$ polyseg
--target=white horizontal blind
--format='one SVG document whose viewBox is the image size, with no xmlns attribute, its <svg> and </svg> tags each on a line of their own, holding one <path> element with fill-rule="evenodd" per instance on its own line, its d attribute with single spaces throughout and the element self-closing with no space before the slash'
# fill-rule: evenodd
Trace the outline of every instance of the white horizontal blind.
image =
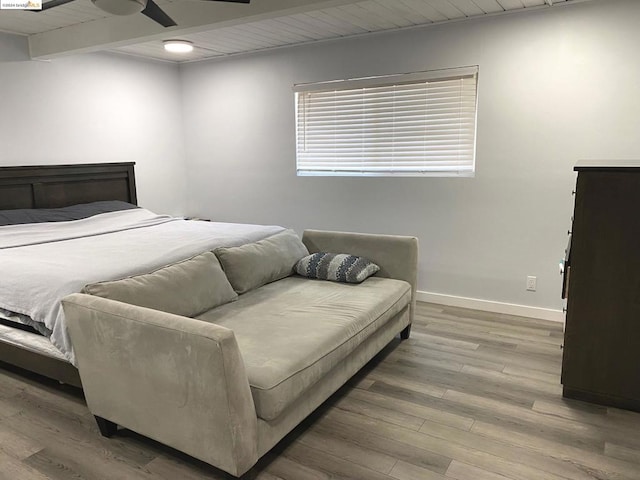
<svg viewBox="0 0 640 480">
<path fill-rule="evenodd" d="M 475 154 L 477 88 L 477 67 L 458 69 L 296 86 L 296 109 L 297 169 L 298 175 L 358 175 L 364 176 L 461 175 L 470 176 L 474 174 Z"/>
</svg>

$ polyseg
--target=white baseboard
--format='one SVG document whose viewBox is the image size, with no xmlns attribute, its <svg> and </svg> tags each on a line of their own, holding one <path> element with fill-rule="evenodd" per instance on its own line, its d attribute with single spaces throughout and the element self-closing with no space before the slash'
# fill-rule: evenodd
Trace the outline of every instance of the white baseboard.
<svg viewBox="0 0 640 480">
<path fill-rule="evenodd" d="M 478 299 L 462 297 L 423 291 L 417 291 L 416 300 L 432 303 L 498 313 L 528 317 L 559 322 L 564 322 L 564 313 L 560 310 L 551 309 L 514 304 Z"/>
</svg>

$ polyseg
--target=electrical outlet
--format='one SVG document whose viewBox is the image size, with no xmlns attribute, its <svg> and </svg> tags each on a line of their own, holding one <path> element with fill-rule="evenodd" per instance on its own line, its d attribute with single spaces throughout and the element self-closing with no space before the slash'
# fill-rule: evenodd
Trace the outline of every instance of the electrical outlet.
<svg viewBox="0 0 640 480">
<path fill-rule="evenodd" d="M 527 276 L 526 286 L 526 290 L 529 291 L 536 291 L 537 283 L 537 277 L 533 276 Z"/>
</svg>

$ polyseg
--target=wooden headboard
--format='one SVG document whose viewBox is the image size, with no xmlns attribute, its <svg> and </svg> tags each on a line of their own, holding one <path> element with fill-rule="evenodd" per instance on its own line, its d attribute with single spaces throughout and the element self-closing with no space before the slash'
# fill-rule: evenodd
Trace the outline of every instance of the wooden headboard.
<svg viewBox="0 0 640 480">
<path fill-rule="evenodd" d="M 29 166 L 20 166 L 0 167 L 0 210 L 31 208 L 56 208 L 76 204 L 107 200 L 120 200 L 137 205 L 134 166 L 134 162 L 119 163 Z"/>
</svg>

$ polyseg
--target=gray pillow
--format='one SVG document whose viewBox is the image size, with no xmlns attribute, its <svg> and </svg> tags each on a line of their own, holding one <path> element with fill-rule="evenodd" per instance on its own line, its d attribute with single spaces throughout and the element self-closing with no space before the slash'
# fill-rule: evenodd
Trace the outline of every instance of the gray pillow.
<svg viewBox="0 0 640 480">
<path fill-rule="evenodd" d="M 224 248 L 219 248 L 214 251 L 235 291 L 240 294 L 244 293 L 268 283 L 290 276 L 297 261 L 309 254 L 308 250 L 293 230 L 285 230 L 285 231 L 266 238 L 260 241 L 236 247 Z"/>
<path fill-rule="evenodd" d="M 96 283 L 85 286 L 82 292 L 131 304 L 189 317 L 194 317 L 217 306 L 236 300 L 237 295 L 227 279 L 215 255 L 211 252 L 205 252 L 189 259 L 167 266 L 150 273 L 130 277 L 119 280 Z"/>
<path fill-rule="evenodd" d="M 295 269 L 297 274 L 310 278 L 319 279 L 347 283 L 360 283 L 380 270 L 379 266 L 372 262 L 367 258 L 346 254 L 339 254 L 320 252 L 308 256 L 300 260 L 296 265 Z"/>
</svg>

